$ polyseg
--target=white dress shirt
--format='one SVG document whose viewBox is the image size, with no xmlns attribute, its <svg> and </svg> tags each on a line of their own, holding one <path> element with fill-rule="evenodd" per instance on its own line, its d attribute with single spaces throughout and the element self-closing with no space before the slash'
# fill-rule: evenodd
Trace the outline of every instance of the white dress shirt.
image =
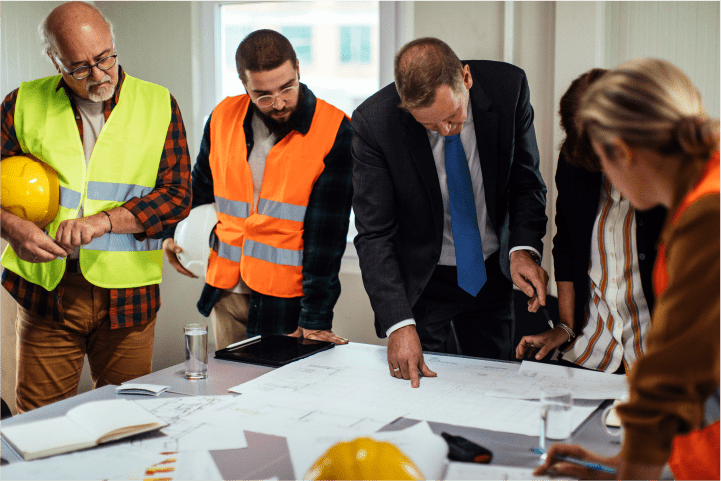
<svg viewBox="0 0 721 481">
<path fill-rule="evenodd" d="M 480 159 L 478 150 L 470 100 L 467 109 L 467 117 L 460 133 L 460 138 L 468 163 L 475 202 L 477 218 L 482 241 L 483 254 L 485 260 L 500 248 L 500 242 L 493 226 L 491 225 L 485 200 L 485 194 Z M 444 219 L 441 254 L 438 265 L 456 266 L 455 250 L 452 232 L 448 187 L 447 182 L 445 160 L 445 137 L 437 132 L 426 129 L 427 134 L 430 142 L 439 181 L 443 205 Z M 388 336 L 396 330 L 407 325 L 415 325 L 415 321 L 411 318 L 398 322 L 385 332 Z M 537 250 L 529 246 L 518 246 L 509 251 L 522 250 L 530 250 L 541 256 Z"/>
</svg>

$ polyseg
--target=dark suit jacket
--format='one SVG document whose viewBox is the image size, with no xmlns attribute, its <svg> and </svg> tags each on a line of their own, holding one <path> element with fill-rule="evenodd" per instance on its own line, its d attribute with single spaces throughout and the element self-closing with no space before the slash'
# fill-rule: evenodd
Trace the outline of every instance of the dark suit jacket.
<svg viewBox="0 0 721 481">
<path fill-rule="evenodd" d="M 440 186 L 426 130 L 408 113 L 398 107 L 400 100 L 394 84 L 390 84 L 366 100 L 353 114 L 354 208 L 358 233 L 355 242 L 365 287 L 375 313 L 377 335 L 385 338 L 385 331 L 397 322 L 414 317 L 411 310 L 426 286 L 440 257 L 443 226 L 443 212 Z M 542 252 L 542 239 L 546 230 L 545 198 L 546 188 L 539 171 L 539 157 L 533 125 L 534 113 L 529 100 L 529 90 L 524 70 L 509 64 L 490 61 L 468 61 L 473 81 L 470 96 L 489 218 L 499 238 L 501 269 L 510 278 L 509 250 L 514 246 L 529 245 Z"/>
<path fill-rule="evenodd" d="M 553 241 L 553 255 L 556 281 L 573 281 L 575 296 L 574 329 L 578 335 L 584 330 L 584 312 L 588 303 L 590 250 L 595 220 L 597 215 L 602 185 L 602 174 L 598 172 L 593 173 L 566 163 L 562 153 L 558 161 L 556 176 L 557 195 L 555 220 L 557 231 Z M 657 242 L 666 214 L 666 209 L 661 206 L 647 211 L 636 211 L 636 238 L 642 287 L 649 309 L 653 310 L 654 298 L 652 284 L 652 274 L 657 248 Z"/>
</svg>

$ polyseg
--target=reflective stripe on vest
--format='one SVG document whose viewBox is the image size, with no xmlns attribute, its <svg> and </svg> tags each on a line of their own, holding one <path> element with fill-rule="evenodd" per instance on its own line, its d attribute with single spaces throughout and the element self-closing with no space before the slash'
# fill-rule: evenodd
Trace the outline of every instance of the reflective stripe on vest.
<svg viewBox="0 0 721 481">
<path fill-rule="evenodd" d="M 144 241 L 139 241 L 135 239 L 134 235 L 130 234 L 118 234 L 110 233 L 94 239 L 88 244 L 84 245 L 84 249 L 90 251 L 128 252 L 134 252 L 160 250 L 162 243 L 162 239 L 148 239 Z"/>
<path fill-rule="evenodd" d="M 218 239 L 214 232 L 211 235 L 211 249 L 217 253 L 217 255 L 224 259 L 231 261 L 235 263 L 240 263 L 242 250 L 241 248 L 222 242 Z"/>
<path fill-rule="evenodd" d="M 303 222 L 305 216 L 306 206 L 299 206 L 270 200 L 261 198 L 258 203 L 258 214 L 265 215 L 271 217 L 298 222 Z"/>
<path fill-rule="evenodd" d="M 246 202 L 236 201 L 225 199 L 216 195 L 215 198 L 218 212 L 223 214 L 241 219 L 245 219 L 250 215 L 251 205 Z"/>
<path fill-rule="evenodd" d="M 215 109 L 211 118 L 211 145 L 210 162 L 218 211 L 218 216 L 206 280 L 212 286 L 228 289 L 234 287 L 242 274 L 243 281 L 254 291 L 278 297 L 302 297 L 303 223 L 313 186 L 325 167 L 324 160 L 332 148 L 340 125 L 345 116 L 343 112 L 321 100 L 317 100 L 310 129 L 305 135 L 294 130 L 278 142 L 268 153 L 258 203 L 254 205 L 252 177 L 247 161 L 248 154 L 243 123 L 249 111 L 250 98 L 246 95 L 224 99 Z"/>
<path fill-rule="evenodd" d="M 719 479 L 719 421 L 697 429 L 685 435 L 674 437 L 672 451 L 668 463 L 676 479 Z M 682 215 L 691 205 L 702 197 L 709 194 L 717 194 L 721 191 L 720 184 L 719 152 L 715 152 L 707 164 L 704 174 L 699 182 L 684 198 L 671 217 L 669 224 L 673 226 L 678 222 Z M 666 290 L 669 280 L 667 264 L 665 243 L 660 242 L 653 274 L 653 287 L 657 298 Z"/>
<path fill-rule="evenodd" d="M 302 262 L 303 252 L 278 248 L 248 239 L 246 239 L 243 249 L 243 255 L 265 261 L 274 264 L 293 266 L 302 266 Z"/>
<path fill-rule="evenodd" d="M 82 199 L 82 193 L 73 190 L 67 187 L 61 186 L 60 185 L 59 202 L 61 206 L 71 210 L 76 210 L 80 208 L 80 204 Z"/>
<path fill-rule="evenodd" d="M 135 197 L 142 197 L 149 194 L 153 189 L 152 187 L 129 184 L 113 183 L 94 181 L 89 181 L 87 189 L 87 199 L 92 200 L 100 200 L 120 202 L 126 202 Z"/>
<path fill-rule="evenodd" d="M 32 154 L 58 171 L 60 187 L 59 214 L 45 229 L 49 236 L 54 237 L 61 221 L 77 218 L 80 207 L 87 217 L 123 204 L 134 197 L 141 197 L 155 189 L 159 165 L 171 117 L 169 92 L 165 88 L 136 79 L 126 74 L 117 104 L 102 129 L 87 163 L 71 104 L 63 88 L 57 89 L 61 75 L 23 83 L 18 92 L 15 115 L 16 134 L 24 153 Z M 105 234 L 80 248 L 80 267 L 85 278 L 94 285 L 107 288 L 130 288 L 159 283 L 162 279 L 162 258 L 161 241 L 156 239 L 137 240 L 132 234 Z M 57 286 L 65 270 L 65 258 L 45 263 L 25 263 L 8 247 L 1 258 L 3 266 L 50 291 Z"/>
</svg>

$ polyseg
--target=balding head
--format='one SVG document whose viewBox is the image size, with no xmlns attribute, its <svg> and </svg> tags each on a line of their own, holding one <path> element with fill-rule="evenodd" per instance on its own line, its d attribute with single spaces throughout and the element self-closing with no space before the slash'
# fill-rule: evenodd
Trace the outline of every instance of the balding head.
<svg viewBox="0 0 721 481">
<path fill-rule="evenodd" d="M 93 5 L 82 2 L 69 2 L 61 5 L 52 10 L 38 27 L 43 52 L 51 57 L 62 55 L 61 51 L 64 44 L 76 36 L 94 29 L 97 33 L 109 35 L 113 44 L 115 43 L 112 23 Z"/>
<path fill-rule="evenodd" d="M 400 107 L 406 110 L 410 109 L 426 107 L 434 102 L 437 88 L 442 85 L 448 85 L 455 93 L 460 93 L 463 85 L 462 63 L 450 47 L 438 38 L 427 37 L 414 40 L 403 46 L 395 56 L 394 68 L 395 84 L 401 100 Z"/>
<path fill-rule="evenodd" d="M 39 27 L 40 34 L 47 54 L 66 83 L 79 97 L 97 102 L 104 102 L 112 97 L 118 84 L 119 68 L 117 61 L 111 24 L 96 7 L 82 2 L 68 2 L 52 10 Z M 77 70 L 84 67 L 85 72 Z"/>
</svg>

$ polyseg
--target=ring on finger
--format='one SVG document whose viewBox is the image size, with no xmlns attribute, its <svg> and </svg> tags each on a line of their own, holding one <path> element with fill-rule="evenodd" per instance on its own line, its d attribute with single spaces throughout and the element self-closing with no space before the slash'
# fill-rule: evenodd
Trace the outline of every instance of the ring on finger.
<svg viewBox="0 0 721 481">
<path fill-rule="evenodd" d="M 394 368 L 393 371 L 396 372 L 400 371 L 400 368 Z"/>
</svg>

